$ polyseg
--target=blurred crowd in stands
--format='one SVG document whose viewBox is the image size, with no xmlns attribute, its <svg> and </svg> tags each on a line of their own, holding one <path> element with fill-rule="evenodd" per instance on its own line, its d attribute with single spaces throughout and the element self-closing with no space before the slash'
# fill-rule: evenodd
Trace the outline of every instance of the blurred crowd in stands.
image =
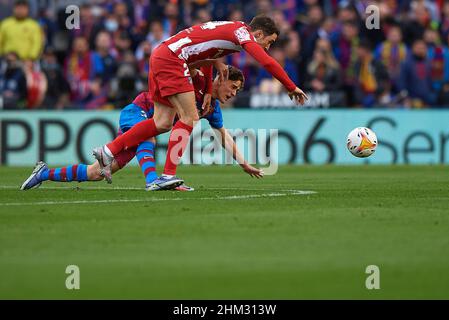
<svg viewBox="0 0 449 320">
<path fill-rule="evenodd" d="M 120 108 L 132 101 L 133 97 L 147 89 L 148 59 L 153 49 L 165 39 L 186 27 L 213 20 L 237 20 L 249 22 L 254 15 L 263 13 L 272 17 L 281 28 L 281 36 L 269 53 L 283 66 L 291 78 L 309 93 L 326 92 L 341 97 L 341 106 L 360 107 L 416 108 L 449 106 L 449 0 L 386 0 L 382 1 L 312 0 L 85 0 L 0 0 L 0 108 L 7 109 L 106 109 Z M 282 93 L 283 87 L 243 51 L 226 58 L 226 62 L 242 69 L 246 78 L 245 94 L 261 93 L 276 94 Z M 374 4 L 380 10 L 380 29 L 369 30 L 366 26 L 366 7 Z M 80 10 L 80 29 L 67 29 L 69 14 L 65 9 L 70 5 L 78 5 Z"/>
</svg>

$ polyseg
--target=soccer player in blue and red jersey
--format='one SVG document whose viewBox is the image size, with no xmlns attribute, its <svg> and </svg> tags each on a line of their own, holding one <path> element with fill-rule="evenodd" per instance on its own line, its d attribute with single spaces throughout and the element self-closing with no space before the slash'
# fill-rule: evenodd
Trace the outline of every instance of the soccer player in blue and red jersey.
<svg viewBox="0 0 449 320">
<path fill-rule="evenodd" d="M 234 159 L 238 162 L 244 171 L 253 177 L 259 178 L 263 176 L 263 171 L 248 164 L 237 148 L 233 139 L 223 125 L 223 119 L 220 104 L 235 96 L 244 85 L 244 76 L 240 70 L 228 65 L 228 80 L 220 81 L 217 77 L 213 83 L 211 107 L 206 110 L 202 109 L 205 95 L 208 84 L 208 77 L 201 70 L 193 69 L 191 71 L 198 108 L 201 117 L 207 120 L 212 128 L 218 131 L 221 138 L 222 146 L 233 155 Z M 68 182 L 73 181 L 100 181 L 104 179 L 98 161 L 90 165 L 78 164 L 66 167 L 50 169 L 45 163 L 39 162 L 31 175 L 23 184 L 21 189 L 26 190 L 37 187 L 44 181 Z M 160 190 L 159 186 L 154 183 L 157 179 L 156 166 L 154 158 L 156 139 L 152 138 L 147 141 L 143 142 L 137 147 L 128 149 L 121 152 L 116 156 L 111 168 L 113 173 L 123 168 L 136 156 L 145 178 L 147 190 Z M 147 91 L 139 95 L 133 102 L 122 110 L 120 116 L 120 134 L 124 133 L 138 123 L 152 117 L 154 112 L 154 108 Z M 189 187 L 183 184 L 174 188 L 180 191 L 194 191 Z M 170 131 L 170 124 L 166 130 Z"/>
<path fill-rule="evenodd" d="M 164 131 L 167 122 L 171 123 L 176 115 L 180 117 L 171 131 L 163 175 L 158 178 L 157 184 L 163 188 L 173 188 L 184 182 L 175 175 L 178 163 L 184 152 L 194 125 L 199 120 L 195 99 L 195 95 L 189 68 L 193 63 L 215 59 L 244 50 L 284 85 L 291 99 L 299 104 L 303 104 L 307 98 L 306 94 L 291 80 L 281 66 L 271 57 L 266 52 L 279 36 L 279 30 L 271 18 L 264 16 L 256 16 L 249 25 L 239 21 L 219 21 L 209 22 L 188 28 L 161 43 L 158 47 L 153 50 L 150 60 L 149 89 L 151 99 L 155 106 L 155 112 L 153 118 L 141 122 L 125 133 L 106 145 L 94 149 L 93 154 L 99 162 L 107 181 L 112 183 L 111 165 L 115 157 L 124 150 L 132 148 Z M 225 75 L 225 71 L 218 69 L 220 75 Z M 209 85 L 207 93 L 211 94 Z M 207 106 L 209 97 L 205 98 Z"/>
</svg>

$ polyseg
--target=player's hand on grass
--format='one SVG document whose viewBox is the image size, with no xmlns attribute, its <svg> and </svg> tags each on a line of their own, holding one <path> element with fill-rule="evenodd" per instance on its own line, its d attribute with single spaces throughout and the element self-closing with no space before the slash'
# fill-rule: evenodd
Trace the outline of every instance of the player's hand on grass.
<svg viewBox="0 0 449 320">
<path fill-rule="evenodd" d="M 220 61 L 217 60 L 214 62 L 214 66 L 218 73 L 219 77 L 219 83 L 221 83 L 227 80 L 228 80 L 228 66 Z"/>
<path fill-rule="evenodd" d="M 252 177 L 258 178 L 263 178 L 264 174 L 263 170 L 258 168 L 254 167 L 247 163 L 243 163 L 242 166 L 243 170 Z"/>
<path fill-rule="evenodd" d="M 202 107 L 201 116 L 204 116 L 208 114 L 211 110 L 211 104 L 212 98 L 211 94 L 205 94 L 204 97 Z"/>
<path fill-rule="evenodd" d="M 291 100 L 295 101 L 296 105 L 297 104 L 303 105 L 308 98 L 308 97 L 300 88 L 296 87 L 294 91 L 289 92 L 288 94 Z"/>
</svg>

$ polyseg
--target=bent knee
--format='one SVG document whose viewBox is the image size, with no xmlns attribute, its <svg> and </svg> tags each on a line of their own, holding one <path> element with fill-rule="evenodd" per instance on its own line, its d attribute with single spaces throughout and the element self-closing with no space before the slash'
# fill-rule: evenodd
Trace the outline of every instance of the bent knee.
<svg viewBox="0 0 449 320">
<path fill-rule="evenodd" d="M 164 133 L 162 132 L 167 132 L 171 130 L 172 129 L 172 125 L 165 124 L 157 127 L 158 131 Z"/>
<path fill-rule="evenodd" d="M 173 125 L 174 124 L 170 121 L 162 120 L 164 121 L 158 121 L 156 124 L 157 130 L 160 132 L 166 132 L 170 131 Z"/>
<path fill-rule="evenodd" d="M 198 115 L 199 114 L 194 114 L 190 115 L 185 115 L 179 120 L 186 124 L 193 126 L 194 124 L 195 123 L 199 121 L 200 119 Z"/>
</svg>

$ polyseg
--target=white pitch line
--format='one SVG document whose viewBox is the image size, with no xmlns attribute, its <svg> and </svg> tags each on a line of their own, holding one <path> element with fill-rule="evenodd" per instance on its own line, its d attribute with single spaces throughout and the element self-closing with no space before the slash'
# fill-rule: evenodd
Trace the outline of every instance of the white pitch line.
<svg viewBox="0 0 449 320">
<path fill-rule="evenodd" d="M 42 186 L 38 189 L 53 190 L 72 190 L 76 189 L 85 190 L 109 190 L 122 191 L 120 190 L 127 191 L 145 191 L 145 187 L 118 187 L 114 186 L 108 187 L 99 187 L 87 186 L 86 184 L 80 185 L 76 185 L 74 184 L 72 185 L 53 187 Z M 258 188 L 260 189 L 254 188 L 250 189 L 246 188 L 233 188 L 229 187 L 225 188 L 220 188 L 208 187 L 206 188 L 197 188 L 196 191 L 211 191 L 209 190 L 216 191 L 265 191 L 267 188 Z M 9 190 L 20 190 L 20 186 L 4 185 L 0 185 L 0 189 Z M 279 190 L 282 191 L 293 191 L 291 190 Z"/>
<path fill-rule="evenodd" d="M 37 189 L 54 190 L 73 190 L 75 189 L 92 190 L 137 190 L 143 191 L 146 189 L 143 187 L 140 188 L 136 187 L 90 187 L 85 185 L 81 186 L 75 185 L 76 184 L 71 185 L 69 184 L 66 186 L 52 187 L 42 186 Z M 11 190 L 20 190 L 20 187 L 16 186 L 12 186 L 4 185 L 0 187 L 0 189 Z"/>
<path fill-rule="evenodd" d="M 265 194 L 245 195 L 222 196 L 212 197 L 190 198 L 160 198 L 138 199 L 133 199 L 91 200 L 63 201 L 48 201 L 38 202 L 8 203 L 0 204 L 3 206 L 13 206 L 36 205 L 50 205 L 73 204 L 92 204 L 113 203 L 146 202 L 172 201 L 193 200 L 239 200 L 259 198 L 272 197 L 278 197 L 300 195 L 308 195 L 317 193 L 313 191 L 292 190 L 292 193 L 269 193 Z"/>
</svg>

